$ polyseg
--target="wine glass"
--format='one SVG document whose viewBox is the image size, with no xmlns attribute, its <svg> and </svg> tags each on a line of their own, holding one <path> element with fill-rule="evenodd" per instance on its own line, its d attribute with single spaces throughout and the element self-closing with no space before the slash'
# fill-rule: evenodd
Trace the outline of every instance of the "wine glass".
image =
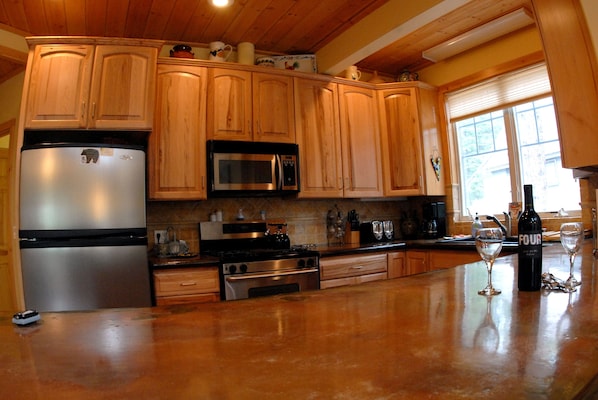
<svg viewBox="0 0 598 400">
<path fill-rule="evenodd" d="M 383 223 L 380 221 L 372 221 L 372 227 L 374 236 L 376 240 L 380 241 L 383 237 L 384 234 L 383 229 Z"/>
<path fill-rule="evenodd" d="M 476 231 L 475 241 L 477 250 L 486 265 L 488 274 L 488 281 L 487 286 L 483 289 L 478 291 L 478 294 L 486 296 L 491 296 L 500 294 L 501 290 L 493 287 L 491 275 L 494 262 L 496 258 L 499 254 L 502 248 L 503 235 L 500 228 L 483 228 Z"/>
<path fill-rule="evenodd" d="M 383 228 L 386 239 L 391 240 L 393 237 L 394 230 L 393 223 L 391 220 L 386 220 L 384 221 L 383 222 Z"/>
<path fill-rule="evenodd" d="M 562 223 L 560 230 L 560 239 L 563 247 L 569 256 L 570 266 L 570 272 L 569 277 L 565 283 L 565 286 L 571 291 L 581 284 L 581 281 L 576 279 L 573 274 L 573 269 L 575 257 L 581 246 L 583 238 L 583 227 L 581 223 L 577 222 L 573 223 Z"/>
</svg>

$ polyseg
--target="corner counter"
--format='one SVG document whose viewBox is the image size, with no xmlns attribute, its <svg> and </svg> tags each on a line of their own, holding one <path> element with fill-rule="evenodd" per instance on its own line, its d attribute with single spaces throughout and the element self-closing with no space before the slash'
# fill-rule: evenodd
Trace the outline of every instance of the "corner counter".
<svg viewBox="0 0 598 400">
<path fill-rule="evenodd" d="M 476 294 L 486 283 L 486 272 L 482 262 L 407 277 L 323 290 L 228 302 L 131 309 L 110 309 L 91 312 L 43 313 L 41 322 L 25 327 L 14 326 L 8 313 L 0 313 L 0 357 L 2 361 L 0 394 L 10 399 L 121 398 L 333 399 L 424 398 L 468 399 L 482 396 L 489 399 L 590 399 L 598 395 L 598 278 L 590 240 L 585 243 L 574 270 L 583 282 L 576 293 L 548 292 L 519 292 L 516 287 L 517 256 L 501 257 L 494 266 L 494 284 L 503 293 L 490 299 Z M 544 269 L 564 279 L 568 275 L 567 259 L 560 245 L 544 248 Z"/>
</svg>

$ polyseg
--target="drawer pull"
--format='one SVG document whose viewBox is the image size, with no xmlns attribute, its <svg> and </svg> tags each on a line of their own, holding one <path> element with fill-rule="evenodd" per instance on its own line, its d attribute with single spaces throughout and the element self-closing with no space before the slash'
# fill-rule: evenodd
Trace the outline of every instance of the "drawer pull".
<svg viewBox="0 0 598 400">
<path fill-rule="evenodd" d="M 197 285 L 197 282 L 182 282 L 181 281 L 180 286 L 193 286 Z"/>
<path fill-rule="evenodd" d="M 354 269 L 360 270 L 363 269 L 363 266 L 359 265 L 357 266 L 352 266 L 349 268 Z"/>
</svg>

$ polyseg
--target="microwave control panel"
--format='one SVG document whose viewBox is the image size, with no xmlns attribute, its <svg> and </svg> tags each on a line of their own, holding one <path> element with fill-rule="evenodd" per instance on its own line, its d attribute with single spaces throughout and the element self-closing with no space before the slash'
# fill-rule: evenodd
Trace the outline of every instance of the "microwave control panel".
<svg viewBox="0 0 598 400">
<path fill-rule="evenodd" d="M 297 167 L 296 156 L 292 155 L 282 155 L 281 158 L 283 173 L 283 189 L 292 189 L 297 187 Z"/>
</svg>

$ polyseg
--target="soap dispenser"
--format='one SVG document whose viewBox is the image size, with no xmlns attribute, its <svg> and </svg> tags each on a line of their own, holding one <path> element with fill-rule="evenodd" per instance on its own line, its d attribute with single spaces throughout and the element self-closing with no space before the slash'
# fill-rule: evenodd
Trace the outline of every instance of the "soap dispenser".
<svg viewBox="0 0 598 400">
<path fill-rule="evenodd" d="M 476 213 L 475 218 L 472 224 L 471 230 L 471 234 L 474 239 L 476 235 L 476 234 L 479 229 L 483 228 L 483 225 L 480 219 L 479 218 L 478 213 Z"/>
</svg>

